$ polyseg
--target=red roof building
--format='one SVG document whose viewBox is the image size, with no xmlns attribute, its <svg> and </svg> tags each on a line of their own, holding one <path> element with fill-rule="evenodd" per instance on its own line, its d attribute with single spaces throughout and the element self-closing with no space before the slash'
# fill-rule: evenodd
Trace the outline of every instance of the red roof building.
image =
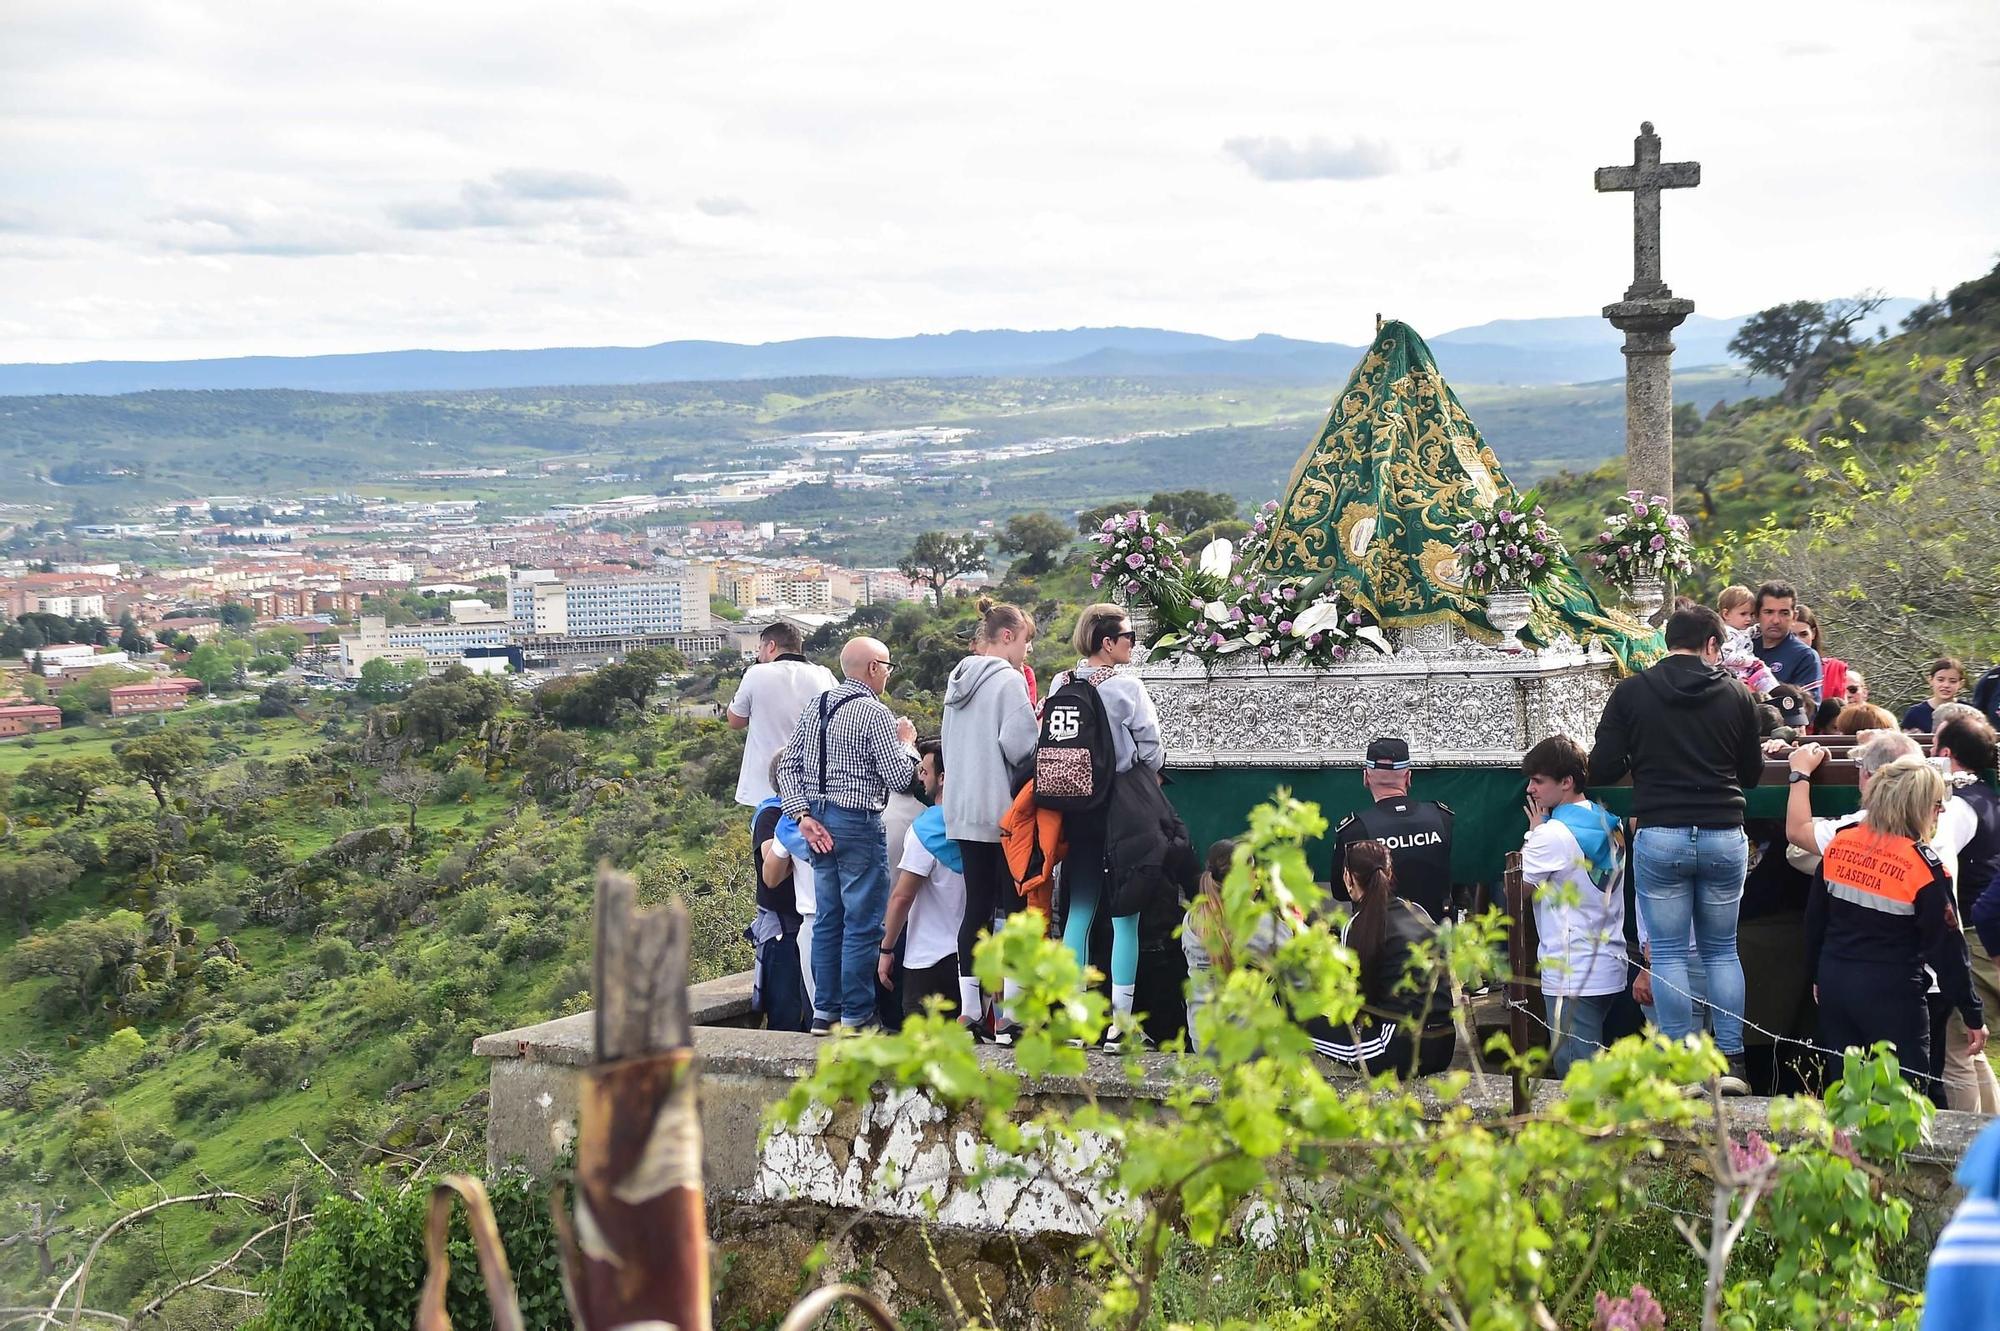
<svg viewBox="0 0 2000 1331">
<path fill-rule="evenodd" d="M 140 683 L 112 687 L 109 691 L 110 712 L 113 717 L 178 709 L 185 706 L 189 693 L 200 687 L 199 681 L 181 677 L 164 677 Z"/>
<path fill-rule="evenodd" d="M 24 703 L 0 705 L 0 739 L 38 733 L 42 731 L 59 729 L 62 723 L 61 708 L 45 704 Z"/>
</svg>

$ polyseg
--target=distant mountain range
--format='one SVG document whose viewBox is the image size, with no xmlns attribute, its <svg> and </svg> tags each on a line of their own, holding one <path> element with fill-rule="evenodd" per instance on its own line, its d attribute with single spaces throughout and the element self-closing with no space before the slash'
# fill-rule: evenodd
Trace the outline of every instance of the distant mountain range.
<svg viewBox="0 0 2000 1331">
<path fill-rule="evenodd" d="M 0 365 L 0 396 L 117 394 L 157 390 L 291 389 L 339 393 L 514 388 L 831 376 L 862 378 L 1035 376 L 1178 376 L 1324 383 L 1345 377 L 1362 348 L 1270 335 L 1234 340 L 1160 329 L 1110 327 L 1039 331 L 987 330 L 893 338 L 824 337 L 751 345 L 709 341 L 674 341 L 641 348 L 609 347 L 482 351 L 417 350 L 300 357 L 255 357 L 157 362 L 127 361 Z M 1448 379 L 1465 384 L 1565 384 L 1607 379 L 1623 374 L 1622 335 L 1597 316 L 1493 321 L 1428 338 Z M 1676 334 L 1679 367 L 1727 362 L 1726 344 L 1743 319 L 1695 315 Z M 1892 328 L 1917 301 L 1892 299 L 1875 317 Z"/>
</svg>

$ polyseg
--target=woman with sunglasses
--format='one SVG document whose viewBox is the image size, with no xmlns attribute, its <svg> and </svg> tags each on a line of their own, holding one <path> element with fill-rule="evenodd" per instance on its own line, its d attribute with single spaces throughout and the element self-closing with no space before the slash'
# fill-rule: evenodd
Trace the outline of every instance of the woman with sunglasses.
<svg viewBox="0 0 2000 1331">
<path fill-rule="evenodd" d="M 1944 1050 L 1931 1050 L 1927 964 L 1942 995 L 1964 1020 L 1967 1057 L 1979 1055 L 1986 1041 L 1983 1007 L 1972 982 L 1966 942 L 1958 921 L 1950 875 L 1930 843 L 1947 795 L 1943 776 L 1922 757 L 1897 758 L 1875 773 L 1863 795 L 1865 818 L 1840 828 L 1830 839 L 1806 908 L 1808 959 L 1819 1009 L 1818 1044 L 1832 1051 L 1890 1041 L 1907 1075 L 1925 1091 L 1942 1066 Z M 1793 767 L 1809 773 L 1823 755 L 1810 753 Z"/>
<path fill-rule="evenodd" d="M 1095 684 L 1111 734 L 1115 772 L 1122 774 L 1142 766 L 1157 774 L 1164 759 L 1156 708 L 1143 683 L 1134 675 L 1117 671 L 1132 660 L 1137 636 L 1127 610 L 1113 603 L 1096 603 L 1082 609 L 1071 642 L 1082 658 L 1076 667 L 1051 679 L 1047 692 L 1051 698 L 1074 676 Z M 1110 910 L 1112 934 L 1111 977 L 1113 1014 L 1132 1013 L 1139 960 L 1139 901 L 1104 901 L 1109 881 L 1106 865 L 1107 808 L 1100 808 L 1064 812 L 1064 837 L 1069 849 L 1062 866 L 1069 903 L 1063 938 L 1081 964 L 1088 964 L 1090 931 L 1100 906 Z"/>
</svg>

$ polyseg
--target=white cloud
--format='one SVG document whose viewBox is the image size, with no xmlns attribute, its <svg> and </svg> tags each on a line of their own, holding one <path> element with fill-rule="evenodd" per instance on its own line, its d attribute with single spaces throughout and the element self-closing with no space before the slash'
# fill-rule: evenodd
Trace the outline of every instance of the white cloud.
<svg viewBox="0 0 2000 1331">
<path fill-rule="evenodd" d="M 1332 180 L 1358 180 L 1394 174 L 1399 168 L 1399 156 L 1391 145 L 1383 140 L 1356 138 L 1341 144 L 1317 135 L 1296 143 L 1289 139 L 1272 137 L 1234 137 L 1223 141 L 1223 151 L 1242 162 L 1256 177 L 1270 181 Z"/>
</svg>

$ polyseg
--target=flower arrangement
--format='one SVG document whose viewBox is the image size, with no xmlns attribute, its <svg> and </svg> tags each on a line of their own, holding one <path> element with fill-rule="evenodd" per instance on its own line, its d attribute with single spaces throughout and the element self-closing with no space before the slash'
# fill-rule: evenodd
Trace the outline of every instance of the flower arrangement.
<svg viewBox="0 0 2000 1331">
<path fill-rule="evenodd" d="M 1239 546 L 1220 538 L 1204 548 L 1196 564 L 1178 583 L 1162 584 L 1156 608 L 1170 630 L 1155 646 L 1161 653 L 1185 653 L 1210 663 L 1238 655 L 1272 664 L 1294 662 L 1323 666 L 1340 663 L 1361 642 L 1381 651 L 1389 649 L 1380 631 L 1347 607 L 1325 576 L 1308 580 L 1289 578 L 1266 581 L 1259 572 L 1278 505 L 1270 502 L 1258 511 Z"/>
<path fill-rule="evenodd" d="M 1186 577 L 1187 563 L 1169 526 L 1148 512 L 1136 510 L 1106 518 L 1092 539 L 1099 547 L 1094 557 L 1091 584 L 1094 588 L 1107 586 L 1130 596 L 1149 594 L 1157 597 L 1163 586 Z"/>
<path fill-rule="evenodd" d="M 1475 503 L 1468 519 L 1458 525 L 1456 551 L 1460 573 L 1468 590 L 1482 595 L 1502 590 L 1528 590 L 1550 580 L 1567 553 L 1559 534 L 1544 520 L 1545 512 L 1532 493 L 1525 495 L 1500 494 L 1492 503 Z"/>
<path fill-rule="evenodd" d="M 1685 520 L 1672 512 L 1671 502 L 1666 496 L 1646 496 L 1642 490 L 1628 490 L 1622 498 L 1626 510 L 1609 515 L 1586 556 L 1608 585 L 1629 592 L 1640 579 L 1690 575 L 1692 571 L 1692 545 Z"/>
</svg>

